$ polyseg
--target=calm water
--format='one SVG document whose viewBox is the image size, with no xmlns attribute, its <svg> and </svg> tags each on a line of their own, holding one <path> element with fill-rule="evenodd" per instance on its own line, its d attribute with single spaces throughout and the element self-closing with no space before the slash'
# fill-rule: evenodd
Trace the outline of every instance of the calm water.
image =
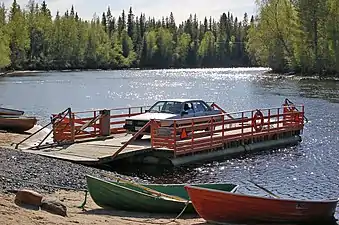
<svg viewBox="0 0 339 225">
<path fill-rule="evenodd" d="M 6 77 L 0 78 L 0 103 L 5 107 L 21 108 L 29 114 L 38 115 L 41 124 L 48 122 L 50 114 L 59 112 L 70 106 L 75 111 L 96 108 L 110 108 L 137 105 L 148 105 L 161 98 L 200 98 L 217 103 L 228 111 L 235 111 L 262 107 L 279 106 L 286 97 L 296 103 L 305 103 L 306 116 L 310 121 L 305 127 L 302 143 L 298 146 L 220 162 L 214 162 L 194 167 L 177 169 L 173 171 L 164 171 L 161 176 L 157 175 L 137 174 L 144 179 L 154 182 L 214 182 L 227 181 L 242 184 L 240 191 L 266 195 L 262 191 L 252 185 L 248 180 L 252 180 L 283 197 L 315 198 L 339 198 L 339 80 L 319 80 L 313 77 L 301 79 L 293 76 L 285 78 L 263 74 L 265 69 L 219 69 L 132 71 L 76 72 L 72 73 L 46 73 L 16 77 Z"/>
</svg>

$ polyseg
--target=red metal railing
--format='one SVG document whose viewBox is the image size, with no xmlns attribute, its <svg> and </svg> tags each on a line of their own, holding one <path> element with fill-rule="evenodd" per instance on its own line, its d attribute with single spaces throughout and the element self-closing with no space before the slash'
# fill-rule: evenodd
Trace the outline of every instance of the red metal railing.
<svg viewBox="0 0 339 225">
<path fill-rule="evenodd" d="M 59 114 L 53 114 L 51 120 L 51 121 L 53 128 L 53 138 L 54 142 L 60 142 L 65 141 L 72 140 L 72 134 L 71 130 L 72 125 L 71 120 L 72 113 L 71 115 L 71 110 L 70 108 L 66 110 Z"/>
<path fill-rule="evenodd" d="M 150 123 L 151 127 L 151 146 L 154 148 L 161 148 L 172 149 L 176 155 L 180 155 L 220 147 L 232 141 L 253 139 L 260 136 L 267 135 L 273 135 L 290 130 L 302 130 L 304 123 L 304 106 L 295 106 L 290 104 L 286 104 L 281 107 L 266 109 L 227 113 L 213 102 L 212 107 L 222 110 L 223 114 L 186 119 L 153 121 Z M 71 112 L 71 109 L 65 111 L 62 115 L 58 115 L 59 119 L 53 121 L 53 137 L 55 142 L 72 142 L 89 138 L 93 138 L 126 132 L 123 127 L 126 118 L 143 113 L 150 106 L 143 106 L 139 107 L 119 108 L 107 110 L 96 110 L 80 112 Z"/>
<path fill-rule="evenodd" d="M 103 130 L 104 125 L 107 125 L 107 118 L 108 116 L 110 134 L 126 133 L 123 127 L 126 118 L 144 113 L 150 106 L 141 106 L 139 107 L 134 107 L 118 108 L 106 110 L 96 110 L 77 112 L 68 112 L 68 116 L 63 118 L 59 123 L 53 123 L 53 137 L 55 142 L 68 141 L 74 141 L 84 139 L 97 137 L 101 136 L 105 136 Z M 102 113 L 107 110 L 110 113 L 107 115 Z"/>
<path fill-rule="evenodd" d="M 102 110 L 93 110 L 78 112 L 72 112 L 69 108 L 69 111 L 67 111 L 67 115 L 57 122 L 53 122 L 53 134 L 54 142 L 64 142 L 62 141 L 73 142 L 79 140 L 98 137 L 102 136 L 106 136 L 107 132 L 104 132 L 103 129 L 104 125 L 107 125 L 107 116 L 101 116 Z M 136 107 L 129 107 L 109 109 L 109 126 L 110 134 L 114 134 L 125 133 L 126 131 L 123 127 L 126 118 L 144 113 L 151 106 L 140 106 Z M 210 103 L 212 107 L 223 111 L 219 106 L 214 103 Z M 51 115 L 54 117 L 55 115 Z"/>
<path fill-rule="evenodd" d="M 225 114 L 220 115 L 186 119 L 168 120 L 157 121 L 157 123 L 152 125 L 152 148 L 164 148 L 173 150 L 176 156 L 179 155 L 214 149 L 220 147 L 229 142 L 234 141 L 243 141 L 266 135 L 270 136 L 279 134 L 283 132 L 296 130 L 302 130 L 304 125 L 304 105 L 297 106 L 283 105 L 283 107 L 237 112 Z M 188 135 L 183 137 L 183 133 Z"/>
</svg>

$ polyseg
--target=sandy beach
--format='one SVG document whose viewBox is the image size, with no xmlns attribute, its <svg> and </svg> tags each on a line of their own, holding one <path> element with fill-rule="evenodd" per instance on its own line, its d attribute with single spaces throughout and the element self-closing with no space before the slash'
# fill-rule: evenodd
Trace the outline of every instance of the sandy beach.
<svg viewBox="0 0 339 225">
<path fill-rule="evenodd" d="M 173 219 L 178 215 L 158 215 L 109 210 L 105 210 L 99 207 L 93 202 L 91 198 L 87 198 L 87 203 L 84 210 L 78 208 L 84 200 L 84 192 L 61 191 L 57 191 L 49 195 L 57 198 L 67 206 L 68 216 L 64 217 L 52 214 L 42 210 L 33 209 L 17 206 L 14 202 L 15 195 L 13 194 L 0 193 L 0 223 L 3 225 L 14 225 L 12 224 L 23 225 L 50 224 L 61 225 L 86 224 L 90 225 L 97 224 L 103 225 L 122 224 L 180 224 L 185 225 L 202 224 L 206 224 L 203 219 L 195 218 L 183 217 L 176 220 Z"/>
<path fill-rule="evenodd" d="M 207 224 L 204 220 L 194 215 L 182 215 L 179 219 L 173 220 L 178 215 L 165 215 L 130 212 L 103 209 L 95 204 L 88 194 L 85 210 L 77 208 L 84 202 L 86 185 L 85 175 L 88 174 L 106 179 L 111 175 L 123 177 L 118 174 L 68 162 L 44 157 L 13 149 L 12 142 L 16 143 L 24 138 L 26 135 L 6 133 L 0 133 L 0 224 L 5 225 L 10 225 L 15 224 L 20 225 L 53 224 L 67 225 L 74 224 L 135 224 Z M 68 217 L 64 217 L 52 214 L 46 211 L 22 207 L 15 204 L 15 191 L 19 190 L 24 188 L 32 190 L 48 197 L 55 197 L 67 206 Z"/>
</svg>

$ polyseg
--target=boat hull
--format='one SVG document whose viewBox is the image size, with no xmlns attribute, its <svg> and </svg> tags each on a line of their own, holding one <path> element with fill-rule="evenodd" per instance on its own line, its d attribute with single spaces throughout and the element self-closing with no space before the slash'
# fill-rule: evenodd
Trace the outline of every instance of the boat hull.
<svg viewBox="0 0 339 225">
<path fill-rule="evenodd" d="M 17 117 L 18 116 L 0 116 L 0 130 L 4 130 L 8 131 L 21 133 L 31 129 L 32 128 L 33 128 L 35 124 L 36 126 L 37 120 L 35 117 L 25 117 L 21 116 Z"/>
<path fill-rule="evenodd" d="M 324 221 L 332 222 L 335 220 L 334 215 L 338 200 L 324 201 L 303 201 L 282 199 L 258 197 L 239 194 L 216 191 L 209 189 L 189 186 L 185 186 L 186 189 L 198 214 L 207 221 L 213 223 L 255 223 L 260 222 L 264 223 L 268 222 L 275 223 L 313 223 L 317 221 L 326 222 Z"/>
<path fill-rule="evenodd" d="M 12 109 L 6 108 L 1 108 L 0 106 L 0 115 L 13 115 L 20 116 L 24 114 L 24 111 Z"/>
<path fill-rule="evenodd" d="M 152 185 L 147 185 L 143 184 L 143 186 L 168 195 L 178 196 L 183 199 L 182 201 L 153 195 L 143 189 L 133 185 L 124 183 L 112 182 L 105 181 L 91 176 L 87 176 L 87 188 L 92 198 L 96 204 L 103 208 L 112 208 L 120 210 L 140 212 L 159 213 L 179 213 L 187 206 L 184 212 L 187 213 L 196 213 L 190 201 L 187 193 L 184 188 L 184 185 L 162 185 L 158 184 Z M 231 191 L 237 187 L 237 185 L 229 184 L 215 184 L 215 188 L 223 189 L 226 191 Z M 205 184 L 204 186 L 211 186 L 214 184 Z"/>
</svg>

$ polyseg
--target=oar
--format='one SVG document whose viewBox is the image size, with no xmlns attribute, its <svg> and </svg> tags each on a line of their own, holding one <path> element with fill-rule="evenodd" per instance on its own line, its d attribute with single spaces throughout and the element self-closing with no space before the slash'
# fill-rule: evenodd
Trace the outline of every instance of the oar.
<svg viewBox="0 0 339 225">
<path fill-rule="evenodd" d="M 257 184 L 252 181 L 248 181 L 250 182 L 256 186 L 257 187 L 263 190 L 276 198 L 281 198 L 270 191 L 263 187 Z"/>
<path fill-rule="evenodd" d="M 169 198 L 171 199 L 175 199 L 175 200 L 187 202 L 188 200 L 177 196 L 169 195 L 165 194 L 161 192 L 159 192 L 155 190 L 144 186 L 134 182 L 126 180 L 116 177 L 107 174 L 110 178 L 116 180 L 116 181 L 126 183 L 139 188 L 156 195 Z"/>
</svg>

